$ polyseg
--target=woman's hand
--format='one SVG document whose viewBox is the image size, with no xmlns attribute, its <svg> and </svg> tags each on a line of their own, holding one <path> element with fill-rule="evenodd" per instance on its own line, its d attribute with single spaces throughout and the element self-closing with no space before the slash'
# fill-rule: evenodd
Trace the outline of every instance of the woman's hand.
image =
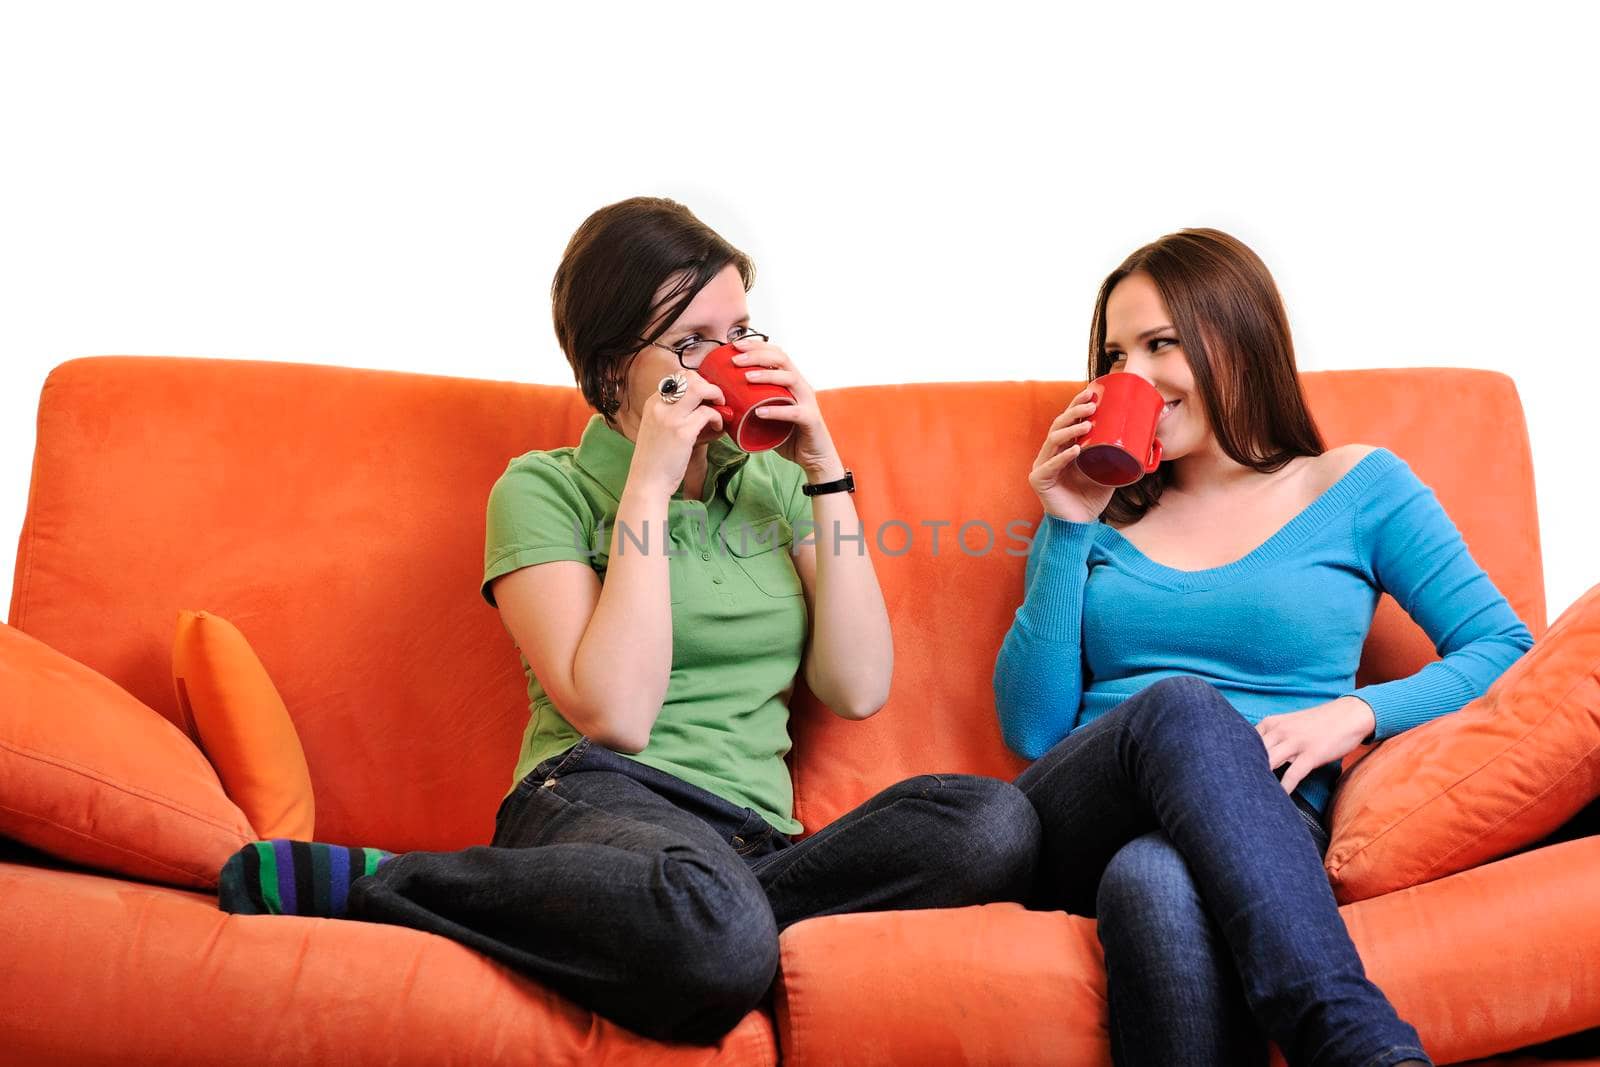
<svg viewBox="0 0 1600 1067">
<path fill-rule="evenodd" d="M 1308 709 L 1264 718 L 1256 727 L 1267 749 L 1269 767 L 1275 769 L 1287 762 L 1289 766 L 1280 781 L 1286 792 L 1292 793 L 1307 775 L 1322 765 L 1341 759 L 1362 744 L 1375 728 L 1375 716 L 1370 706 L 1360 698 L 1347 696 Z"/>
<path fill-rule="evenodd" d="M 794 394 L 796 403 L 792 405 L 768 405 L 759 410 L 758 417 L 792 424 L 795 429 L 787 441 L 776 449 L 778 454 L 804 468 L 813 481 L 843 477 L 844 469 L 820 412 L 813 389 L 799 373 L 790 357 L 776 345 L 751 339 L 734 342 L 741 351 L 732 358 L 734 365 L 746 368 L 746 376 L 749 381 L 784 386 Z"/>
<path fill-rule="evenodd" d="M 1095 409 L 1097 398 L 1091 385 L 1085 388 L 1052 423 L 1029 476 L 1030 485 L 1039 497 L 1044 511 L 1059 518 L 1082 523 L 1095 521 L 1111 500 L 1115 488 L 1100 485 L 1083 474 L 1074 463 L 1081 449 L 1077 442 L 1093 425 L 1090 417 Z"/>
<path fill-rule="evenodd" d="M 663 401 L 659 393 L 651 395 L 643 406 L 640 425 L 628 477 L 630 483 L 636 477 L 645 485 L 671 496 L 683 482 L 691 455 L 701 433 L 709 425 L 720 432 L 723 418 L 711 405 L 725 403 L 722 390 L 697 375 L 688 375 L 686 387 L 678 400 L 670 404 Z"/>
</svg>

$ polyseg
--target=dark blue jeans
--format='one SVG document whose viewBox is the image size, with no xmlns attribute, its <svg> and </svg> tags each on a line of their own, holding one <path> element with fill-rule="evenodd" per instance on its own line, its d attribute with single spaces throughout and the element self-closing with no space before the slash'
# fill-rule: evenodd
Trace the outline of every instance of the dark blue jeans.
<svg viewBox="0 0 1600 1067">
<path fill-rule="evenodd" d="M 351 885 L 348 914 L 352 918 L 410 926 L 459 941 L 537 979 L 593 1011 L 649 1037 L 701 1043 L 715 1042 L 765 998 L 777 972 L 779 931 L 805 918 L 856 911 L 952 907 L 1026 898 L 1033 883 L 1040 833 L 1035 810 L 1011 783 L 967 775 L 922 775 L 893 785 L 808 838 L 794 842 L 756 812 L 586 740 L 535 767 L 501 803 L 492 844 L 457 851 L 404 853 Z"/>
<path fill-rule="evenodd" d="M 1268 764 L 1264 742 L 1251 724 L 1211 684 L 1189 676 L 1159 681 L 1068 736 L 1023 772 L 1016 783 L 1038 810 L 1043 833 L 1038 903 L 1097 918 L 1106 963 L 1113 1060 L 1119 1065 L 1264 1065 L 1268 1034 L 1294 1067 L 1387 1067 L 1410 1058 L 1429 1062 L 1416 1032 L 1368 979 L 1341 917 L 1321 862 L 1328 836 L 1312 810 L 1291 799 Z"/>
</svg>

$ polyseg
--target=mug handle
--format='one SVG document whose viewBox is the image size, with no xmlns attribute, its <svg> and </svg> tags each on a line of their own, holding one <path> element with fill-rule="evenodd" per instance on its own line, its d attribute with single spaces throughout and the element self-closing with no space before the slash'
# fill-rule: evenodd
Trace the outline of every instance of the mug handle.
<svg viewBox="0 0 1600 1067">
<path fill-rule="evenodd" d="M 1162 443 L 1158 438 L 1153 440 L 1149 458 L 1144 468 L 1144 473 L 1148 474 L 1154 472 L 1159 465 L 1163 454 Z"/>
</svg>

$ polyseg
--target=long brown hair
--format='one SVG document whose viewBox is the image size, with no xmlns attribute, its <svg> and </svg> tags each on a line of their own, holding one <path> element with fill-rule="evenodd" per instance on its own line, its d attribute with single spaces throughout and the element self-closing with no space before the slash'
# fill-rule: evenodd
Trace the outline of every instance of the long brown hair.
<svg viewBox="0 0 1600 1067">
<path fill-rule="evenodd" d="M 682 204 L 667 198 L 635 197 L 593 211 L 571 238 L 552 282 L 552 309 L 556 335 L 586 400 L 610 421 L 618 412 L 626 374 L 641 346 L 658 339 L 708 282 L 730 263 L 735 265 L 747 292 L 753 283 L 756 271 L 750 258 L 723 239 Z M 676 276 L 675 286 L 658 302 L 655 295 L 667 280 Z"/>
<path fill-rule="evenodd" d="M 1114 360 L 1105 351 L 1106 307 L 1110 293 L 1126 276 L 1139 270 L 1151 276 L 1169 313 L 1218 444 L 1231 459 L 1265 474 L 1279 470 L 1295 457 L 1321 455 L 1326 449 L 1305 400 L 1296 368 L 1291 335 L 1281 298 L 1265 263 L 1248 247 L 1222 230 L 1191 227 L 1163 237 L 1133 252 L 1103 282 L 1096 301 L 1091 328 L 1088 369 L 1091 380 L 1109 371 Z M 1102 517 L 1110 523 L 1129 524 L 1155 506 L 1172 477 L 1172 465 L 1164 461 L 1153 474 L 1115 491 Z"/>
</svg>

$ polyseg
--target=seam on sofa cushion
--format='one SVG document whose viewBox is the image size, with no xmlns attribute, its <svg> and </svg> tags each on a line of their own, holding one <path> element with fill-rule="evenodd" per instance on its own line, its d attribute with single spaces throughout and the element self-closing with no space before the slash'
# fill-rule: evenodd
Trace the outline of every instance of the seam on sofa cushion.
<svg viewBox="0 0 1600 1067">
<path fill-rule="evenodd" d="M 0 739 L 0 748 L 35 761 L 60 768 L 97 782 L 107 787 L 163 806 L 220 830 L 236 833 L 235 829 L 205 813 L 189 807 L 169 797 L 143 790 L 114 780 L 83 766 L 61 758 L 22 747 Z M 219 792 L 226 800 L 226 794 L 219 788 Z"/>
<path fill-rule="evenodd" d="M 178 866 L 150 854 L 122 846 L 98 837 L 87 834 L 70 826 L 56 822 L 33 813 L 22 811 L 0 803 L 0 810 L 16 814 L 35 823 L 47 825 L 80 839 L 139 859 L 187 878 L 192 878 L 199 874 L 207 874 L 202 869 Z M 110 875 L 126 880 L 134 880 L 134 877 L 115 871 L 108 871 L 95 864 L 77 860 L 68 860 L 95 869 L 97 873 Z"/>
</svg>

